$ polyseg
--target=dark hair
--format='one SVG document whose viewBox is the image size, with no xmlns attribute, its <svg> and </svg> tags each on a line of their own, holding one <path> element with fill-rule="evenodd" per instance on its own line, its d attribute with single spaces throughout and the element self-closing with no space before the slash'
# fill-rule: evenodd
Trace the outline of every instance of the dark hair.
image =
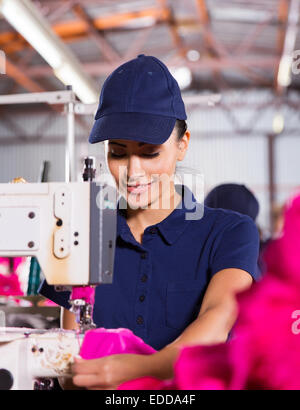
<svg viewBox="0 0 300 410">
<path fill-rule="evenodd" d="M 181 120 L 177 119 L 175 125 L 175 127 L 177 131 L 177 137 L 179 141 L 184 135 L 187 130 L 187 124 L 185 120 Z"/>
</svg>

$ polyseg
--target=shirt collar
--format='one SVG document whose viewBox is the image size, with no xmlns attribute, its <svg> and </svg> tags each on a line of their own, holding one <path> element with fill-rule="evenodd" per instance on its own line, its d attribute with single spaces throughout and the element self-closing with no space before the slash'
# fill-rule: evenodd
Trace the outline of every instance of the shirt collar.
<svg viewBox="0 0 300 410">
<path fill-rule="evenodd" d="M 181 185 L 183 186 L 176 186 L 176 190 L 182 197 L 181 201 L 176 208 L 172 211 L 170 215 L 161 222 L 156 225 L 164 238 L 168 244 L 172 245 L 180 236 L 185 230 L 188 226 L 190 222 L 194 219 L 192 216 L 196 211 L 199 207 L 203 209 L 203 204 L 198 203 L 195 198 L 191 190 L 187 186 Z"/>
<path fill-rule="evenodd" d="M 182 197 L 181 201 L 175 209 L 162 221 L 157 224 L 147 228 L 148 229 L 156 227 L 166 242 L 171 245 L 175 242 L 188 226 L 192 219 L 199 219 L 191 217 L 199 207 L 203 210 L 203 204 L 198 203 L 189 188 L 185 186 L 176 186 L 176 190 Z M 136 242 L 126 222 L 126 211 L 119 208 L 119 202 L 118 205 L 118 235 L 122 237 L 125 241 Z"/>
<path fill-rule="evenodd" d="M 136 247 L 137 243 L 131 232 L 126 220 L 126 209 L 125 209 L 121 207 L 120 209 L 120 203 L 125 200 L 122 198 L 118 201 L 117 208 L 117 236 L 121 237 L 124 241 L 132 243 Z"/>
</svg>

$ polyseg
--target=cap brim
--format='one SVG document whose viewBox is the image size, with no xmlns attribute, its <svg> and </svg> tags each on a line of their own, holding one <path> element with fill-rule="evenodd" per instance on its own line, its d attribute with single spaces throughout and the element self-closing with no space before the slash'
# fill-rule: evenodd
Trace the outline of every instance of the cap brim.
<svg viewBox="0 0 300 410">
<path fill-rule="evenodd" d="M 131 140 L 153 144 L 162 144 L 169 138 L 175 126 L 176 118 L 143 113 L 126 112 L 128 113 L 116 113 L 103 116 L 96 120 L 89 136 L 89 142 L 92 144 L 106 140 L 115 139 L 120 139 Z"/>
</svg>

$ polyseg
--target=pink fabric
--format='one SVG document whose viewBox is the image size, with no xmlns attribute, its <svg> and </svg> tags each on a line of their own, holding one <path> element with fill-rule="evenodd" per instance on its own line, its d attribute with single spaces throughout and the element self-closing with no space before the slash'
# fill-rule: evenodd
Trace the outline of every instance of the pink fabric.
<svg viewBox="0 0 300 410">
<path fill-rule="evenodd" d="M 83 299 L 85 302 L 90 304 L 93 306 L 94 306 L 95 296 L 95 287 L 89 286 L 82 286 L 84 287 L 77 286 L 72 287 L 71 300 L 79 299 Z"/>
<path fill-rule="evenodd" d="M 16 257 L 12 258 L 13 263 L 12 266 L 12 272 L 9 272 L 10 268 L 10 258 L 6 258 L 0 257 L 0 265 L 4 265 L 4 270 L 9 273 L 5 274 L 0 273 L 0 295 L 9 296 L 20 296 L 25 295 L 21 288 L 21 286 L 17 272 L 20 264 L 23 263 L 24 259 L 23 257 Z"/>
<path fill-rule="evenodd" d="M 23 257 L 13 257 L 13 271 L 15 272 L 20 264 L 23 263 L 23 262 L 25 258 Z M 9 259 L 11 258 L 5 257 L 0 257 L 0 263 L 4 263 L 9 264 Z"/>
<path fill-rule="evenodd" d="M 95 359 L 110 355 L 125 353 L 130 354 L 139 354 L 146 355 L 155 353 L 155 350 L 150 346 L 144 343 L 143 340 L 133 334 L 133 332 L 128 329 L 118 328 L 120 329 L 112 329 L 98 328 L 86 332 L 80 351 L 80 356 L 84 359 Z"/>
<path fill-rule="evenodd" d="M 0 295 L 9 296 L 22 296 L 23 292 L 20 286 L 19 278 L 18 278 L 17 274 L 14 273 L 9 275 L 8 276 L 0 274 Z"/>
<path fill-rule="evenodd" d="M 16 271 L 21 263 L 23 263 L 25 258 L 23 257 L 14 257 L 12 258 L 13 262 L 13 272 L 10 273 L 16 273 Z M 3 264 L 9 266 L 9 263 L 11 258 L 5 257 L 0 257 L 0 264 Z"/>
<path fill-rule="evenodd" d="M 151 377 L 143 377 L 132 381 L 126 382 L 122 384 L 118 387 L 118 390 L 176 390 L 176 387 L 172 380 L 168 380 L 163 382 L 161 380 Z"/>
<path fill-rule="evenodd" d="M 300 389 L 300 325 L 295 332 L 295 322 L 300 309 L 300 195 L 296 195 L 286 206 L 283 236 L 270 244 L 265 253 L 267 272 L 261 281 L 253 285 L 251 289 L 238 295 L 239 311 L 239 317 L 235 326 L 233 339 L 227 343 L 209 346 L 184 347 L 174 367 L 174 378 L 170 381 L 161 381 L 151 378 L 143 378 L 124 383 L 118 388 L 123 389 L 166 389 L 167 385 L 172 385 L 174 389 L 206 389 L 237 390 L 266 389 L 279 390 Z"/>
</svg>

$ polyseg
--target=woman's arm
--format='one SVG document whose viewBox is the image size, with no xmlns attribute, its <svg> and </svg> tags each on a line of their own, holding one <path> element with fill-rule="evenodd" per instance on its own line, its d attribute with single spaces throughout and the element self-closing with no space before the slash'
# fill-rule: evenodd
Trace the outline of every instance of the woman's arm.
<svg viewBox="0 0 300 410">
<path fill-rule="evenodd" d="M 221 271 L 214 275 L 209 284 L 204 296 L 198 318 L 184 331 L 182 335 L 168 346 L 177 346 L 189 344 L 212 344 L 226 341 L 229 333 L 237 318 L 238 312 L 238 308 L 236 298 L 236 294 L 245 290 L 251 286 L 253 280 L 249 273 L 240 269 L 229 268 Z"/>
<path fill-rule="evenodd" d="M 121 383 L 128 380 L 144 376 L 151 376 L 163 379 L 171 378 L 173 374 L 173 366 L 181 347 L 191 345 L 212 344 L 225 342 L 231 329 L 237 318 L 238 310 L 235 295 L 240 292 L 250 287 L 252 283 L 252 278 L 249 273 L 240 269 L 235 269 L 231 268 L 220 271 L 214 275 L 209 284 L 204 297 L 199 314 L 196 320 L 190 324 L 180 336 L 173 342 L 158 352 L 150 356 L 134 355 L 115 355 L 93 360 L 80 360 L 75 363 L 74 368 L 74 384 L 91 388 L 115 388 Z"/>
<path fill-rule="evenodd" d="M 179 350 L 182 346 L 201 345 L 205 345 L 226 342 L 229 334 L 238 316 L 238 308 L 236 298 L 236 294 L 249 288 L 252 284 L 253 280 L 249 273 L 240 269 L 231 268 L 220 271 L 214 275 L 209 284 L 204 297 L 199 314 L 196 320 L 190 324 L 180 336 L 175 341 L 168 345 L 153 356 L 152 359 L 156 361 L 156 365 L 157 377 L 164 378 L 172 377 L 173 369 L 173 364 L 178 354 Z M 159 363 L 165 363 L 166 365 L 159 368 Z M 153 369 L 155 364 L 153 361 Z"/>
</svg>

